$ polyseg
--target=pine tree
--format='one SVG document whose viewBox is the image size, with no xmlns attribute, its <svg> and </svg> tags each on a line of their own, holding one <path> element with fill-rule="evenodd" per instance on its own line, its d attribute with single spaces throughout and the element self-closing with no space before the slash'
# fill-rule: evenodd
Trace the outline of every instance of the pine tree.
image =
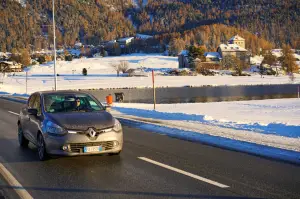
<svg viewBox="0 0 300 199">
<path fill-rule="evenodd" d="M 82 73 L 84 76 L 87 76 L 87 69 L 85 68 L 83 68 Z"/>
</svg>

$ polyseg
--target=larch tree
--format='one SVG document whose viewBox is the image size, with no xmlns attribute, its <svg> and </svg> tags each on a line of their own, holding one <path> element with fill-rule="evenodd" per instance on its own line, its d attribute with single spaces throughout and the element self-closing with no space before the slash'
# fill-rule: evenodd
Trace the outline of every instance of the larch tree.
<svg viewBox="0 0 300 199">
<path fill-rule="evenodd" d="M 20 61 L 23 66 L 25 66 L 25 67 L 30 65 L 31 63 L 31 58 L 29 53 L 27 49 L 22 49 L 21 52 L 21 57 Z"/>
<path fill-rule="evenodd" d="M 284 45 L 283 48 L 283 55 L 280 61 L 281 61 L 282 67 L 287 73 L 292 73 L 299 72 L 299 68 L 297 64 L 296 65 L 296 60 L 294 56 L 294 54 L 289 45 Z"/>
</svg>

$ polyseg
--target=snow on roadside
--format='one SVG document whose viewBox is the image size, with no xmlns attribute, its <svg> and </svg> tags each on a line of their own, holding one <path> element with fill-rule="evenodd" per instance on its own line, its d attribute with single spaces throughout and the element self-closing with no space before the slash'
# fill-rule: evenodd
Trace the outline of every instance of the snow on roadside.
<svg viewBox="0 0 300 199">
<path fill-rule="evenodd" d="M 153 120 L 163 125 L 188 131 L 190 131 L 228 138 L 243 141 L 297 151 L 300 151 L 300 99 L 277 99 L 275 100 L 243 101 L 233 102 L 200 103 L 192 104 L 157 104 L 157 111 L 152 111 L 153 105 L 149 104 L 114 104 L 114 109 L 117 113 L 126 117 L 131 117 L 141 119 Z"/>
<path fill-rule="evenodd" d="M 300 138 L 293 138 L 275 135 L 267 135 L 256 132 L 244 130 L 239 130 L 212 125 L 188 121 L 171 120 L 157 119 L 139 117 L 125 114 L 121 112 L 117 111 L 118 109 L 111 111 L 111 112 L 115 117 L 127 119 L 135 121 L 139 121 L 144 123 L 153 124 L 172 129 L 177 129 L 181 131 L 192 132 L 218 137 L 227 138 L 233 140 L 242 141 L 272 147 L 300 152 Z M 153 131 L 157 131 L 154 128 Z M 220 142 L 219 145 L 223 145 Z"/>
<path fill-rule="evenodd" d="M 260 100 L 242 101 L 222 102 L 200 103 L 192 103 L 170 104 L 157 104 L 155 109 L 159 112 L 170 113 L 186 114 L 192 116 L 187 118 L 183 114 L 180 119 L 189 120 L 198 120 L 192 117 L 202 116 L 204 121 L 208 121 L 217 120 L 221 122 L 234 122 L 238 124 L 246 124 L 250 125 L 257 124 L 264 126 L 274 123 L 286 125 L 291 125 L 300 126 L 300 99 L 272 99 L 268 100 Z M 114 106 L 119 107 L 140 109 L 149 110 L 153 110 L 153 104 L 125 103 L 115 103 Z M 299 136 L 300 138 L 300 131 Z"/>
</svg>

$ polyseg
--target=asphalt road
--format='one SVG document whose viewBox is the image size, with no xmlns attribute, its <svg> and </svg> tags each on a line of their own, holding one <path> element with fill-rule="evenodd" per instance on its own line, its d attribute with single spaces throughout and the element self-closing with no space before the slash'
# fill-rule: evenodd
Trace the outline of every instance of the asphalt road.
<svg viewBox="0 0 300 199">
<path fill-rule="evenodd" d="M 105 156 L 57 157 L 44 162 L 38 160 L 36 147 L 30 145 L 29 149 L 21 149 L 18 145 L 16 129 L 17 116 L 8 111 L 19 113 L 21 104 L 0 99 L 0 161 L 27 191 L 34 198 L 52 199 L 65 198 L 147 198 L 214 198 L 218 199 L 229 198 L 300 198 L 300 166 L 266 159 L 242 153 L 222 149 L 197 143 L 188 142 L 141 130 L 124 126 L 124 150 L 120 156 Z M 0 183 L 0 190 L 9 191 L 13 189 L 6 184 Z M 220 184 L 228 186 L 227 188 L 217 186 Z"/>
</svg>

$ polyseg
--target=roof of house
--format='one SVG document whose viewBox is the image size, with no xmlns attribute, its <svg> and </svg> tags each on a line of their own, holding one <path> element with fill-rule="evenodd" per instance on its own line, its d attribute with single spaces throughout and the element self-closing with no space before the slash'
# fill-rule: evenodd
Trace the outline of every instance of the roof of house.
<svg viewBox="0 0 300 199">
<path fill-rule="evenodd" d="M 10 61 L 0 61 L 0 63 L 4 63 L 8 65 L 14 65 L 14 63 Z"/>
<path fill-rule="evenodd" d="M 182 55 L 187 56 L 189 52 L 188 50 L 183 50 L 177 55 Z"/>
<path fill-rule="evenodd" d="M 80 46 L 84 45 L 80 42 L 78 42 L 74 44 L 76 45 L 74 46 Z"/>
<path fill-rule="evenodd" d="M 243 48 L 238 45 L 234 44 L 226 44 L 228 45 L 224 44 L 222 44 L 218 47 L 222 50 L 220 51 L 227 52 L 247 52 L 247 50 Z"/>
<path fill-rule="evenodd" d="M 126 41 L 134 39 L 134 37 L 125 37 L 127 38 L 122 38 L 118 39 L 118 42 L 126 42 Z"/>
<path fill-rule="evenodd" d="M 236 35 L 234 36 L 233 37 L 229 39 L 229 41 L 242 40 L 246 40 L 238 35 Z"/>
<path fill-rule="evenodd" d="M 149 35 L 140 34 L 136 34 L 136 37 L 142 39 L 146 39 L 153 38 L 153 36 Z"/>
<path fill-rule="evenodd" d="M 217 52 L 207 52 L 203 55 L 207 58 L 220 58 L 221 57 L 219 53 Z"/>
<path fill-rule="evenodd" d="M 0 52 L 0 57 L 8 57 L 8 55 L 6 53 L 2 52 Z"/>
</svg>

